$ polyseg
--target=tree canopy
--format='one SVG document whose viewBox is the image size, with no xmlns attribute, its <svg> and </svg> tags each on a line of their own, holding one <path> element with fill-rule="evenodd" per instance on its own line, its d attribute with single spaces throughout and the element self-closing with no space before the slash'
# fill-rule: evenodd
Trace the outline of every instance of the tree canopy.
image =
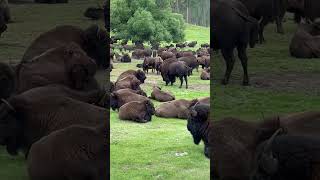
<svg viewBox="0 0 320 180">
<path fill-rule="evenodd" d="M 113 31 L 117 37 L 134 41 L 145 42 L 159 42 L 163 41 L 168 42 L 179 42 L 184 40 L 184 35 L 185 25 L 183 17 L 181 14 L 173 13 L 171 5 L 173 1 L 171 0 L 111 0 L 111 13 L 110 17 L 111 25 L 111 31 Z"/>
</svg>

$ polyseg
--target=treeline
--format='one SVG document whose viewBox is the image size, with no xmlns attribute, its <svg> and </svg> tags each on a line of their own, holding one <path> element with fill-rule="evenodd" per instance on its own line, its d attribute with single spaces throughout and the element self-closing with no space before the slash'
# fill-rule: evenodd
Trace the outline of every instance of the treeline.
<svg viewBox="0 0 320 180">
<path fill-rule="evenodd" d="M 172 0 L 172 5 L 173 11 L 177 13 L 182 14 L 184 18 L 187 23 L 193 24 L 201 26 L 206 26 L 206 27 L 210 26 L 210 0 Z"/>
</svg>

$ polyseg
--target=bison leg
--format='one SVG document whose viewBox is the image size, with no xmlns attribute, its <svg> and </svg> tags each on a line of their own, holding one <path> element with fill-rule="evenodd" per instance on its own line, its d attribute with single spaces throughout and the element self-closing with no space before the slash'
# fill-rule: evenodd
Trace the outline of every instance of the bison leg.
<svg viewBox="0 0 320 180">
<path fill-rule="evenodd" d="M 179 76 L 180 82 L 180 87 L 178 88 L 182 88 L 183 80 L 183 76 Z"/>
<path fill-rule="evenodd" d="M 242 47 L 237 47 L 238 52 L 238 56 L 241 62 L 243 69 L 243 85 L 245 86 L 249 85 L 249 81 L 247 69 L 247 62 L 248 60 L 246 52 L 246 47 L 244 46 L 240 46 Z"/>
<path fill-rule="evenodd" d="M 282 34 L 284 34 L 284 31 L 282 23 L 283 17 L 281 17 L 277 16 L 276 19 L 277 29 L 277 33 Z"/>
<path fill-rule="evenodd" d="M 235 59 L 233 52 L 233 49 L 222 49 L 221 51 L 223 56 L 226 63 L 226 69 L 224 78 L 221 83 L 224 85 L 228 84 L 230 76 L 231 73 L 234 65 Z"/>
<path fill-rule="evenodd" d="M 186 84 L 186 89 L 188 89 L 188 82 L 186 74 L 184 77 Z"/>
<path fill-rule="evenodd" d="M 265 41 L 264 34 L 263 36 L 264 28 L 267 24 L 268 23 L 268 19 L 265 17 L 263 17 L 261 23 L 260 21 L 259 34 L 259 40 L 260 44 L 264 43 Z"/>
</svg>

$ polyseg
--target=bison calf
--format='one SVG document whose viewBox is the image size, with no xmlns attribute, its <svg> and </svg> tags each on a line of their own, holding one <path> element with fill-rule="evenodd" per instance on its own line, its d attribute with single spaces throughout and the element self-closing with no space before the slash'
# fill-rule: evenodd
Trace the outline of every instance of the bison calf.
<svg viewBox="0 0 320 180">
<path fill-rule="evenodd" d="M 127 103 L 120 107 L 119 112 L 119 119 L 124 120 L 130 120 L 138 122 L 145 123 L 151 121 L 152 115 L 154 115 L 155 111 L 153 103 L 149 100 L 146 100 L 142 101 L 134 101 Z"/>
</svg>

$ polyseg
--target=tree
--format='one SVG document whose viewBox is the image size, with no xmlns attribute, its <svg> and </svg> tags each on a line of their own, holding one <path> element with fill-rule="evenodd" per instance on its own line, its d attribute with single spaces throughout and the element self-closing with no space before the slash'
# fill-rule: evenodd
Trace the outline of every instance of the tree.
<svg viewBox="0 0 320 180">
<path fill-rule="evenodd" d="M 171 6 L 172 0 L 111 0 L 111 19 L 110 17 L 111 25 L 111 31 L 113 31 L 117 37 L 124 39 L 128 39 L 133 41 L 144 42 L 151 42 L 151 43 L 164 41 L 167 42 L 179 42 L 184 40 L 184 32 L 185 26 L 183 16 L 179 14 L 172 12 Z"/>
</svg>

